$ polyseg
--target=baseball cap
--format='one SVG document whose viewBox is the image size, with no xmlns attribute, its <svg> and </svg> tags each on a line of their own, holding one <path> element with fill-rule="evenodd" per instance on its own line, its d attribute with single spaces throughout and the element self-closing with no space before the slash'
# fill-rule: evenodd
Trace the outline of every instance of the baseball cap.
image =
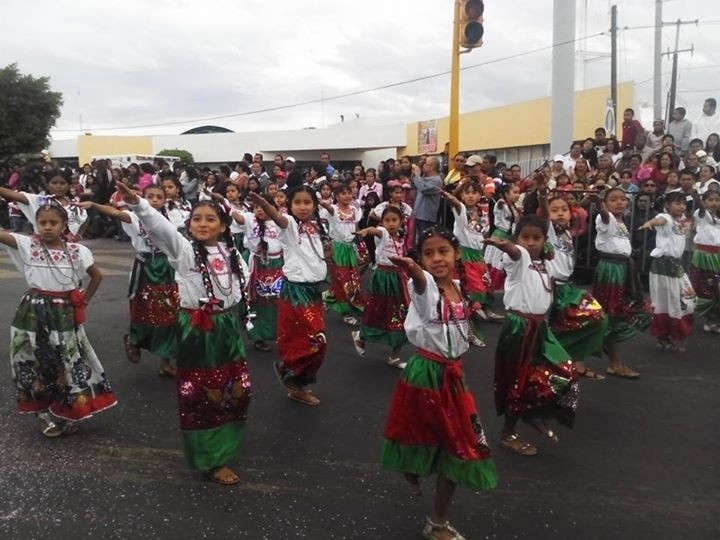
<svg viewBox="0 0 720 540">
<path fill-rule="evenodd" d="M 553 161 L 556 162 L 561 161 L 559 162 L 564 162 L 565 160 L 564 156 L 559 154 L 554 156 Z"/>
<path fill-rule="evenodd" d="M 240 175 L 237 171 L 234 171 L 230 173 L 229 177 L 231 181 L 233 181 L 237 179 Z"/>
<path fill-rule="evenodd" d="M 289 161 L 293 163 L 296 163 L 295 157 L 289 156 L 285 158 L 286 163 L 288 161 Z"/>
<path fill-rule="evenodd" d="M 483 161 L 482 157 L 481 157 L 477 155 L 471 155 L 466 161 L 466 165 L 470 167 L 471 167 L 477 164 L 481 164 Z"/>
<path fill-rule="evenodd" d="M 708 153 L 704 150 L 698 150 L 695 154 L 698 158 L 702 158 L 707 157 Z"/>
</svg>

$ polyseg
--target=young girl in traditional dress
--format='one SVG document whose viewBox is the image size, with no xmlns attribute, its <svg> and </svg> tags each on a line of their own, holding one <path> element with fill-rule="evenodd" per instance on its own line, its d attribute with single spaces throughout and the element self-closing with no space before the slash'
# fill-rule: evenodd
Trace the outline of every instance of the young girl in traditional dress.
<svg viewBox="0 0 720 540">
<path fill-rule="evenodd" d="M 422 267 L 409 258 L 395 256 L 390 259 L 411 277 L 408 287 L 411 301 L 404 327 L 411 343 L 418 349 L 410 359 L 395 390 L 384 435 L 382 462 L 383 468 L 404 473 L 406 479 L 419 491 L 420 478 L 437 473 L 437 486 L 433 512 L 426 520 L 423 536 L 428 539 L 464 539 L 448 522 L 447 513 L 457 484 L 477 490 L 489 490 L 497 485 L 497 476 L 473 397 L 465 383 L 461 356 L 467 351 L 470 328 L 468 323 L 469 307 L 453 275 L 460 255 L 459 243 L 448 231 L 432 227 L 424 232 L 419 240 L 418 251 Z"/>
<path fill-rule="evenodd" d="M 708 190 L 702 197 L 702 207 L 695 211 L 694 216 L 696 231 L 694 239 L 694 246 L 689 273 L 692 285 L 698 297 L 696 311 L 705 318 L 704 331 L 720 333 L 718 325 L 720 318 L 720 193 Z"/>
<path fill-rule="evenodd" d="M 122 223 L 123 229 L 129 237 L 136 254 L 130 278 L 130 285 L 128 293 L 129 302 L 130 326 L 129 333 L 123 336 L 123 341 L 126 355 L 129 361 L 136 363 L 140 362 L 142 348 L 160 357 L 161 361 L 159 375 L 174 377 L 177 371 L 172 363 L 177 353 L 177 337 L 176 324 L 179 305 L 178 289 L 173 269 L 168 260 L 167 255 L 155 247 L 137 216 L 127 209 L 119 209 L 87 201 L 77 204 L 86 210 L 92 208 L 104 215 L 118 220 Z M 165 189 L 150 183 L 143 192 L 143 196 L 154 209 L 166 216 L 166 204 Z"/>
<path fill-rule="evenodd" d="M 167 175 L 162 180 L 161 186 L 165 193 L 166 197 L 166 213 L 169 220 L 181 233 L 186 234 L 187 221 L 191 215 L 192 206 L 185 198 L 182 190 L 182 186 L 177 178 L 173 175 Z"/>
<path fill-rule="evenodd" d="M 70 194 L 70 182 L 66 174 L 57 168 L 45 173 L 47 180 L 45 188 L 45 194 L 37 194 L 13 190 L 8 188 L 0 187 L 0 196 L 11 202 L 17 203 L 20 210 L 33 227 L 33 229 L 37 234 L 36 214 L 38 209 L 43 205 L 56 203 L 65 209 L 68 218 L 67 229 L 64 233 L 69 241 L 75 242 L 81 239 L 81 234 L 88 217 L 86 211 L 75 204 L 77 202 Z"/>
<path fill-rule="evenodd" d="M 618 188 L 611 188 L 604 191 L 601 210 L 596 218 L 596 234 L 595 245 L 600 259 L 596 267 L 592 294 L 602 306 L 609 320 L 608 329 L 604 342 L 604 350 L 608 355 L 610 361 L 605 373 L 618 377 L 636 379 L 640 374 L 620 361 L 618 350 L 618 344 L 647 329 L 651 322 L 649 306 L 643 297 L 641 285 L 631 257 L 632 249 L 629 230 L 623 221 L 623 216 L 628 203 L 627 197 L 624 191 Z"/>
<path fill-rule="evenodd" d="M 327 273 L 326 259 L 330 256 L 330 240 L 324 224 L 318 217 L 318 204 L 315 192 L 310 186 L 303 185 L 292 189 L 288 194 L 288 215 L 284 215 L 259 195 L 250 193 L 248 200 L 261 208 L 280 228 L 280 239 L 284 255 L 283 271 L 284 279 L 278 302 L 278 351 L 280 358 L 274 365 L 277 376 L 286 389 L 288 398 L 307 405 L 318 405 L 321 401 L 306 387 L 316 382 L 317 373 L 323 362 L 327 346 L 323 306 L 320 285 Z"/>
<path fill-rule="evenodd" d="M 248 336 L 254 343 L 255 348 L 264 352 L 271 351 L 267 341 L 276 339 L 277 313 L 277 300 L 282 287 L 283 277 L 282 273 L 283 255 L 277 225 L 271 220 L 260 206 L 256 205 L 253 212 L 233 212 L 234 220 L 242 225 L 245 244 L 250 253 L 249 266 L 248 294 L 251 312 L 254 316 L 251 326 L 248 330 Z M 261 195 L 263 199 L 275 209 L 274 199 L 268 195 Z"/>
<path fill-rule="evenodd" d="M 399 267 L 394 264 L 391 257 L 405 257 L 405 246 L 402 231 L 404 220 L 402 212 L 396 206 L 387 206 L 382 215 L 382 226 L 362 229 L 356 234 L 363 238 L 370 236 L 374 237 L 377 265 L 372 275 L 366 297 L 366 305 L 363 313 L 361 330 L 350 333 L 359 356 L 365 356 L 365 345 L 368 341 L 382 344 L 391 347 L 391 352 L 387 362 L 390 366 L 404 369 L 406 364 L 400 357 L 400 350 L 407 340 L 403 324 L 406 316 L 409 302 L 406 283 L 407 278 Z"/>
<path fill-rule="evenodd" d="M 116 404 L 116 398 L 104 371 L 89 341 L 84 328 L 85 308 L 94 295 L 102 279 L 101 271 L 95 266 L 92 254 L 86 247 L 75 243 L 66 243 L 62 237 L 68 226 L 68 216 L 60 204 L 41 205 L 32 217 L 37 234 L 31 237 L 0 231 L 0 243 L 4 244 L 11 259 L 30 287 L 22 299 L 11 326 L 10 357 L 19 413 L 35 413 L 39 419 L 43 436 L 52 437 L 73 433 L 78 429 L 76 422 L 86 419 Z M 82 282 L 85 275 L 91 277 L 87 286 L 83 291 Z"/>
<path fill-rule="evenodd" d="M 328 221 L 330 237 L 332 241 L 333 252 L 332 259 L 328 261 L 328 268 L 331 280 L 330 293 L 326 298 L 326 305 L 341 315 L 345 323 L 353 326 L 359 324 L 357 317 L 362 314 L 364 306 L 360 285 L 360 278 L 358 268 L 358 257 L 354 235 L 362 216 L 361 210 L 354 205 L 355 200 L 350 189 L 347 185 L 341 185 L 335 190 L 336 206 L 324 200 L 319 201 L 321 206 L 320 217 Z"/>
<path fill-rule="evenodd" d="M 503 448 L 528 456 L 537 454 L 537 448 L 519 439 L 516 427 L 519 419 L 528 424 L 546 437 L 556 442 L 558 438 L 545 422 L 545 418 L 553 418 L 567 427 L 572 426 L 577 405 L 578 390 L 577 375 L 570 357 L 549 328 L 546 317 L 553 300 L 552 276 L 546 266 L 547 221 L 535 215 L 525 215 L 516 226 L 515 241 L 491 238 L 485 241 L 506 253 L 502 263 L 507 274 L 504 299 L 507 316 L 496 348 L 495 375 L 495 401 L 497 414 L 505 417 L 501 441 Z"/>
<path fill-rule="evenodd" d="M 677 192 L 667 193 L 665 200 L 666 213 L 662 213 L 640 226 L 641 230 L 656 229 L 656 246 L 650 254 L 652 259 L 649 278 L 650 294 L 653 312 L 650 331 L 657 339 L 658 348 L 665 351 L 684 351 L 683 341 L 689 336 L 692 330 L 693 316 L 697 297 L 690 282 L 681 265 L 681 258 L 685 249 L 686 240 L 692 225 L 692 219 L 685 216 L 686 203 L 684 194 Z"/>
<path fill-rule="evenodd" d="M 506 184 L 500 192 L 500 198 L 493 207 L 494 227 L 491 237 L 495 239 L 504 240 L 510 239 L 514 233 L 516 224 L 519 219 L 520 215 L 516 205 L 520 195 L 519 188 L 516 184 Z M 485 248 L 484 257 L 490 277 L 490 291 L 503 291 L 505 275 L 502 265 L 503 253 L 490 242 Z"/>
<path fill-rule="evenodd" d="M 225 188 L 225 200 L 230 207 L 233 217 L 248 212 L 247 208 L 242 204 L 240 190 L 235 184 L 228 184 Z M 244 235 L 245 228 L 243 223 L 234 218 L 230 226 L 230 231 L 233 238 L 236 249 L 242 253 L 245 248 Z M 213 194 L 213 197 L 217 199 L 216 195 L 222 198 L 222 194 Z"/>
<path fill-rule="evenodd" d="M 212 481 L 225 485 L 237 484 L 240 478 L 226 465 L 238 454 L 244 439 L 246 414 L 250 399 L 250 377 L 247 369 L 243 344 L 238 331 L 241 307 L 244 302 L 244 277 L 243 262 L 234 246 L 229 230 L 231 217 L 214 201 L 201 201 L 193 208 L 189 222 L 189 239 L 184 236 L 160 213 L 124 185 L 118 185 L 126 202 L 142 224 L 154 246 L 166 254 L 174 269 L 179 291 L 181 308 L 178 314 L 177 391 L 186 460 L 190 468 L 206 471 Z"/>
<path fill-rule="evenodd" d="M 600 381 L 605 378 L 584 365 L 584 359 L 590 356 L 601 356 L 603 343 L 608 324 L 608 321 L 599 302 L 584 290 L 573 285 L 571 281 L 575 266 L 576 256 L 573 238 L 571 234 L 572 220 L 571 209 L 565 197 L 554 195 L 548 201 L 548 192 L 544 186 L 539 186 L 539 211 L 541 216 L 548 221 L 548 240 L 553 249 L 553 257 L 545 262 L 554 280 L 553 304 L 550 319 L 550 327 L 560 343 L 572 358 L 578 375 Z"/>
</svg>

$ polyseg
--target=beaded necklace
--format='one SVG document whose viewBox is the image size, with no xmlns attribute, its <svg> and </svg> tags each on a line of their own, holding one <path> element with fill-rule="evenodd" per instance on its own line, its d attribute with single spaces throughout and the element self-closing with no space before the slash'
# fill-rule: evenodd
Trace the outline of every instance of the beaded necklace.
<svg viewBox="0 0 720 540">
<path fill-rule="evenodd" d="M 209 269 L 208 265 L 202 256 L 199 248 L 195 244 L 194 248 L 195 262 L 200 271 L 207 298 L 212 302 L 217 303 L 217 299 L 214 290 L 213 282 L 217 285 L 223 295 L 230 297 L 232 295 L 233 287 L 233 282 L 230 268 L 226 257 L 220 248 L 217 248 L 224 261 L 228 269 L 229 283 L 229 289 L 222 286 L 214 269 Z"/>
<path fill-rule="evenodd" d="M 48 267 L 51 270 L 51 274 L 56 283 L 62 287 L 70 285 L 76 286 L 76 282 L 75 278 L 76 274 L 75 268 L 67 246 L 66 242 L 62 241 L 63 248 L 62 248 L 64 256 L 67 258 L 71 268 L 71 275 L 69 276 L 60 268 L 55 264 L 45 243 L 39 238 L 40 245 Z M 58 278 L 56 274 L 59 274 L 63 279 Z"/>
<path fill-rule="evenodd" d="M 452 306 L 452 302 L 450 302 L 442 288 L 443 287 L 438 287 L 440 294 L 440 310 L 442 322 L 447 325 L 449 331 L 451 321 L 455 327 L 463 340 L 469 343 L 469 335 L 466 335 L 462 328 L 462 325 L 458 319 Z M 464 314 L 467 314 L 469 310 L 469 306 L 465 298 L 455 282 L 452 282 L 453 286 L 456 290 L 461 300 Z M 446 318 L 443 308 L 443 300 L 445 301 L 445 305 L 447 308 L 447 316 Z M 448 334 L 448 343 L 449 341 L 449 332 Z"/>
</svg>

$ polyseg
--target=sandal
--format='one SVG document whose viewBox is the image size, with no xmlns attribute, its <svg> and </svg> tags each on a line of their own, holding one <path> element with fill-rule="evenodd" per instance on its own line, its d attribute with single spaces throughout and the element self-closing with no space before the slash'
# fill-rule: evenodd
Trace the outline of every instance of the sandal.
<svg viewBox="0 0 720 540">
<path fill-rule="evenodd" d="M 271 349 L 270 345 L 268 345 L 265 341 L 261 340 L 254 342 L 254 348 L 260 351 L 265 352 L 269 352 Z"/>
<path fill-rule="evenodd" d="M 359 323 L 358 319 L 352 316 L 345 316 L 342 321 L 349 325 L 353 326 L 357 326 Z"/>
<path fill-rule="evenodd" d="M 475 335 L 473 334 L 472 333 L 468 339 L 468 343 L 473 346 L 480 348 L 482 348 L 486 347 L 486 343 Z"/>
<path fill-rule="evenodd" d="M 360 357 L 364 357 L 366 353 L 365 348 L 365 342 L 360 337 L 360 331 L 351 331 L 351 335 L 353 342 L 353 344 L 357 353 Z"/>
<path fill-rule="evenodd" d="M 546 437 L 555 443 L 559 442 L 559 439 L 552 429 L 548 427 L 544 420 L 536 418 L 532 419 L 527 419 L 523 418 L 523 422 L 528 425 L 535 429 L 537 432 Z"/>
<path fill-rule="evenodd" d="M 63 432 L 62 426 L 61 426 L 54 422 L 49 413 L 45 412 L 43 413 L 39 413 L 37 416 L 40 422 L 41 429 L 41 433 L 45 436 L 49 438 L 55 438 L 61 436 Z"/>
<path fill-rule="evenodd" d="M 217 467 L 210 470 L 206 473 L 209 480 L 221 485 L 228 486 L 236 485 L 240 482 L 240 478 L 230 469 L 226 467 Z"/>
<path fill-rule="evenodd" d="M 463 536 L 447 521 L 440 523 L 433 522 L 429 517 L 427 517 L 425 526 L 422 533 L 423 537 L 427 540 L 439 540 L 444 537 L 435 534 L 440 531 L 446 531 L 452 534 L 449 540 L 466 540 L 464 536 Z"/>
<path fill-rule="evenodd" d="M 79 431 L 79 422 L 68 421 L 63 424 L 62 429 L 62 435 L 73 435 Z"/>
<path fill-rule="evenodd" d="M 139 363 L 141 359 L 141 352 L 139 347 L 130 343 L 129 335 L 127 334 L 123 336 L 123 340 L 126 356 L 129 361 L 133 363 Z"/>
<path fill-rule="evenodd" d="M 493 321 L 504 321 L 506 317 L 503 315 L 498 314 L 488 309 L 486 312 L 488 318 Z"/>
<path fill-rule="evenodd" d="M 521 441 L 516 433 L 515 433 L 501 439 L 500 445 L 503 448 L 524 456 L 534 456 L 538 454 L 537 448 L 528 443 Z"/>
<path fill-rule="evenodd" d="M 404 370 L 407 364 L 407 363 L 403 361 L 398 357 L 389 357 L 387 361 L 388 366 L 399 368 Z"/>
<path fill-rule="evenodd" d="M 634 379 L 638 379 L 640 376 L 640 374 L 629 367 L 623 364 L 622 364 L 614 368 L 609 366 L 606 370 L 606 373 L 609 375 L 621 378 Z"/>
<path fill-rule="evenodd" d="M 320 404 L 320 400 L 315 396 L 309 390 L 302 388 L 290 390 L 287 395 L 289 399 L 293 400 L 306 405 L 312 406 L 316 406 Z"/>
<path fill-rule="evenodd" d="M 576 370 L 579 377 L 587 378 L 593 380 L 604 380 L 605 377 L 598 373 L 588 368 L 583 369 L 585 370 Z"/>
</svg>

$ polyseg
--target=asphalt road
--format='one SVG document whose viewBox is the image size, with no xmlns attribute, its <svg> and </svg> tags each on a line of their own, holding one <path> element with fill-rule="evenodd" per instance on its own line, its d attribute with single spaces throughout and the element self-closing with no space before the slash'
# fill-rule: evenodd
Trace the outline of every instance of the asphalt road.
<svg viewBox="0 0 720 540">
<path fill-rule="evenodd" d="M 120 405 L 86 422 L 78 435 L 51 440 L 42 437 L 33 418 L 15 413 L 13 391 L 7 358 L 9 325 L 25 285 L 3 252 L 0 256 L 0 355 L 5 363 L 0 392 L 0 538 L 94 538 L 417 539 L 432 502 L 431 481 L 421 499 L 411 497 L 402 477 L 379 468 L 379 450 L 388 405 L 399 371 L 384 365 L 385 351 L 369 345 L 365 359 L 354 353 L 347 328 L 334 314 L 328 315 L 329 353 L 315 389 L 323 403 L 314 409 L 289 401 L 270 370 L 273 354 L 247 349 L 253 384 L 247 443 L 237 467 L 243 484 L 230 488 L 215 485 L 184 467 L 173 381 L 157 377 L 157 360 L 146 354 L 140 366 L 125 360 L 120 341 L 127 325 L 126 283 L 132 255 L 128 245 L 106 240 L 88 243 L 107 277 L 89 311 L 88 334 L 115 387 Z M 465 359 L 466 375 L 476 395 L 486 429 L 491 438 L 501 482 L 497 491 L 479 494 L 459 488 L 452 510 L 452 522 L 470 539 L 720 539 L 720 435 L 720 362 L 718 352 L 720 335 L 704 335 L 698 326 L 685 354 L 659 353 L 649 335 L 640 336 L 624 347 L 624 358 L 642 373 L 641 380 L 584 381 L 575 430 L 560 429 L 560 444 L 541 441 L 529 430 L 522 433 L 542 450 L 537 457 L 521 457 L 502 450 L 497 443 L 501 423 L 492 408 L 493 351 L 500 325 L 487 324 L 488 348 L 471 350 Z"/>
</svg>

